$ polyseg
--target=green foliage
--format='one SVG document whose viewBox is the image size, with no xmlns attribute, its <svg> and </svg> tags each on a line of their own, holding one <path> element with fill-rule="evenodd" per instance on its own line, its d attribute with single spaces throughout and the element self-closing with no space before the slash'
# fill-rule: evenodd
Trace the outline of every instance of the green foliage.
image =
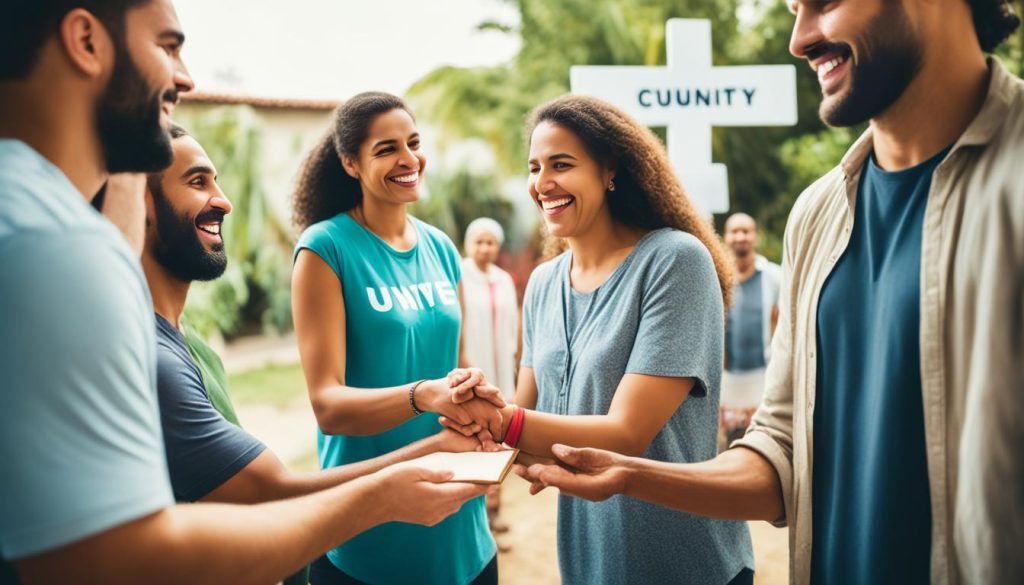
<svg viewBox="0 0 1024 585">
<path fill-rule="evenodd" d="M 229 258 L 228 267 L 224 275 L 215 281 L 193 285 L 186 308 L 187 317 L 201 332 L 207 335 L 216 330 L 229 339 L 241 334 L 263 332 L 266 328 L 284 332 L 291 328 L 290 296 L 288 261 L 290 246 L 286 230 L 269 210 L 264 192 L 257 171 L 260 167 L 260 135 L 257 129 L 245 121 L 239 110 L 232 108 L 216 108 L 182 121 L 204 148 L 219 171 L 218 183 L 232 203 L 233 211 L 224 220 L 222 231 Z"/>
<path fill-rule="evenodd" d="M 287 365 L 272 365 L 258 369 L 229 375 L 228 383 L 233 402 L 240 406 L 268 404 L 280 409 L 285 409 L 305 394 L 306 387 L 303 371 L 298 363 Z"/>
<path fill-rule="evenodd" d="M 430 196 L 414 204 L 409 211 L 416 217 L 444 231 L 461 248 L 465 229 L 471 221 L 480 217 L 490 217 L 504 226 L 511 226 L 514 210 L 513 204 L 501 195 L 499 180 L 495 174 L 478 174 L 465 169 L 461 169 L 455 172 L 441 175 L 433 174 L 426 175 L 428 188 Z"/>
</svg>

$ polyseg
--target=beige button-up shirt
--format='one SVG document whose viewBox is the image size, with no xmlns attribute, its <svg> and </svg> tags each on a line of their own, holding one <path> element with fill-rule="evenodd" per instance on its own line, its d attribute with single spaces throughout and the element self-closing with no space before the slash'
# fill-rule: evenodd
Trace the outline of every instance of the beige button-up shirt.
<svg viewBox="0 0 1024 585">
<path fill-rule="evenodd" d="M 1024 583 L 1024 83 L 992 58 L 988 96 L 978 114 L 935 170 L 924 217 L 920 283 L 920 360 L 927 463 L 932 507 L 931 576 L 932 583 Z M 809 583 L 812 545 L 812 501 L 813 429 L 816 388 L 816 316 L 821 287 L 849 243 L 861 170 L 873 147 L 870 129 L 854 144 L 838 166 L 807 189 L 794 205 L 785 234 L 779 319 L 771 350 L 764 400 L 744 438 L 734 443 L 760 452 L 776 468 L 783 490 L 786 523 L 790 526 L 791 580 L 797 584 Z"/>
</svg>

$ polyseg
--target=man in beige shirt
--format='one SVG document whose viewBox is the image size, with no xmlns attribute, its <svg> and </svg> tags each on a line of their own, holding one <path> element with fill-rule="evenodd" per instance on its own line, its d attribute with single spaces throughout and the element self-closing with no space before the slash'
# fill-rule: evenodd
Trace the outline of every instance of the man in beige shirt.
<svg viewBox="0 0 1024 585">
<path fill-rule="evenodd" d="M 555 446 L 555 455 L 568 467 L 538 466 L 518 470 L 534 482 L 594 500 L 622 493 L 693 513 L 725 518 L 767 520 L 790 527 L 792 582 L 850 582 L 1024 583 L 1024 556 L 1018 552 L 1024 533 L 1024 421 L 1024 180 L 1019 175 L 1024 156 L 1024 84 L 986 55 L 1020 25 L 1010 5 L 1002 0 L 841 0 L 793 2 L 796 18 L 790 50 L 817 70 L 823 93 L 821 116 L 832 125 L 852 125 L 869 119 L 870 127 L 835 168 L 808 188 L 795 204 L 786 230 L 779 321 L 773 341 L 764 400 L 744 438 L 714 460 L 689 465 L 654 462 L 596 450 Z M 855 354 L 876 352 L 863 337 L 893 352 L 858 364 Z M 852 283 L 861 296 L 840 295 L 830 280 Z M 906 205 L 904 216 L 885 218 L 893 205 Z M 872 547 L 875 538 L 893 549 Z M 850 265 L 871 271 L 851 274 Z M 861 313 L 867 326 L 850 318 Z"/>
</svg>

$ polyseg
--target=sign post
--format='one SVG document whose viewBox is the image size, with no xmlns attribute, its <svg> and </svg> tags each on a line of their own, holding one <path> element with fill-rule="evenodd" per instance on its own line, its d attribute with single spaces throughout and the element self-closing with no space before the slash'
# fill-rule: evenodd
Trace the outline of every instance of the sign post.
<svg viewBox="0 0 1024 585">
<path fill-rule="evenodd" d="M 612 103 L 628 112 L 642 124 L 667 127 L 667 148 L 670 159 L 692 200 L 706 213 L 721 213 L 729 210 L 727 170 L 724 165 L 712 162 L 712 126 L 777 126 L 794 125 L 797 121 L 795 68 L 791 65 L 773 65 L 712 67 L 710 20 L 668 19 L 666 32 L 667 66 L 573 66 L 570 73 L 572 91 L 596 96 Z"/>
</svg>

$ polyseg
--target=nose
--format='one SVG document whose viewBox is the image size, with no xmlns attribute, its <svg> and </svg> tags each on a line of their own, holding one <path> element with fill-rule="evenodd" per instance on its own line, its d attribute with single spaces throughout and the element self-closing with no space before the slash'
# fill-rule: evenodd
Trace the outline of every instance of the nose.
<svg viewBox="0 0 1024 585">
<path fill-rule="evenodd" d="M 818 9 L 799 1 L 796 5 L 796 16 L 789 44 L 789 51 L 796 58 L 806 58 L 807 50 L 823 40 L 818 21 Z"/>
<path fill-rule="evenodd" d="M 534 187 L 538 194 L 545 194 L 553 189 L 557 185 L 553 178 L 552 172 L 543 167 L 535 174 Z"/>
<path fill-rule="evenodd" d="M 220 186 L 214 183 L 215 187 L 214 195 L 210 202 L 211 207 L 221 210 L 225 214 L 230 214 L 233 208 L 231 202 L 221 189 Z"/>
<path fill-rule="evenodd" d="M 407 145 L 401 150 L 401 155 L 399 160 L 399 164 L 407 168 L 418 168 L 420 165 L 420 157 Z"/>
<path fill-rule="evenodd" d="M 173 80 L 176 90 L 179 94 L 186 92 L 193 91 L 195 87 L 194 82 L 189 73 L 183 61 L 179 56 L 175 61 Z"/>
</svg>

